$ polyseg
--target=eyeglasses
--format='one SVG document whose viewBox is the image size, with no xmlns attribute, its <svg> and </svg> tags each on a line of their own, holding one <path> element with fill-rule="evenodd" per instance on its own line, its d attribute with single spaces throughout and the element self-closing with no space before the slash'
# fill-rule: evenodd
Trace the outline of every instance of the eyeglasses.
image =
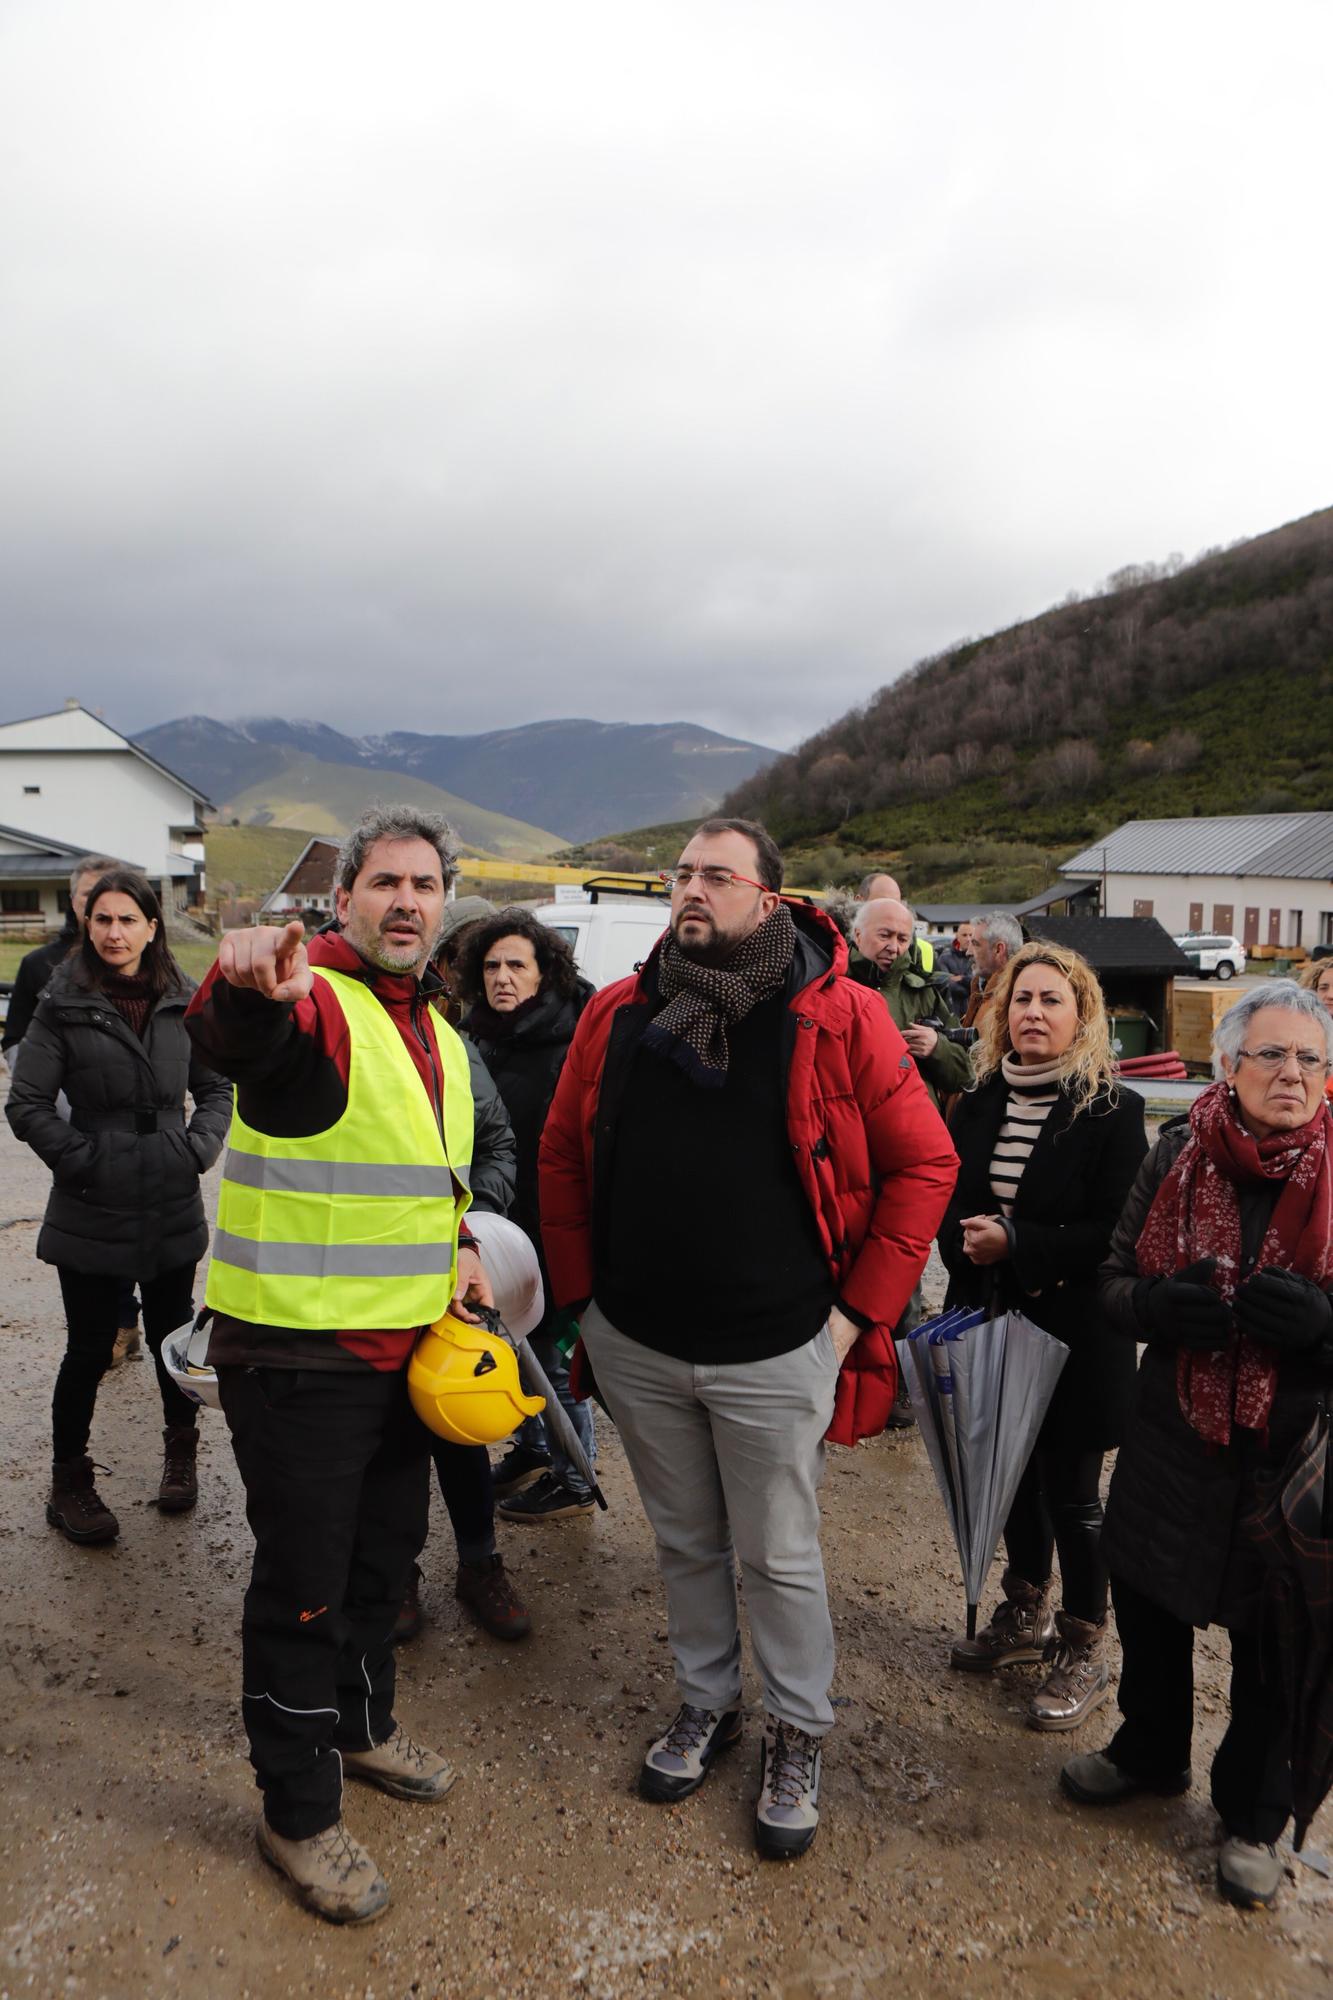
<svg viewBox="0 0 1333 2000">
<path fill-rule="evenodd" d="M 1276 1073 L 1293 1054 L 1303 1076 L 1312 1077 L 1327 1070 L 1329 1066 L 1327 1056 L 1311 1050 L 1288 1047 L 1266 1046 L 1254 1051 L 1241 1049 L 1239 1055 L 1252 1061 L 1256 1068 L 1265 1073 Z"/>
<path fill-rule="evenodd" d="M 729 868 L 717 866 L 688 867 L 683 864 L 671 869 L 658 871 L 660 879 L 671 890 L 687 888 L 696 876 L 709 890 L 724 890 L 737 883 L 753 887 L 767 893 L 767 885 L 747 877 Z"/>
</svg>

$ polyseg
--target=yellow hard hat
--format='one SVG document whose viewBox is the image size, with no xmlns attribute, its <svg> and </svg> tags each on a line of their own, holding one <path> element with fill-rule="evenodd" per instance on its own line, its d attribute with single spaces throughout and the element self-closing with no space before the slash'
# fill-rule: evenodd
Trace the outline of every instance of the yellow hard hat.
<svg viewBox="0 0 1333 2000">
<path fill-rule="evenodd" d="M 523 1393 L 514 1349 L 503 1339 L 447 1313 L 419 1336 L 408 1367 L 408 1392 L 417 1415 L 431 1431 L 458 1445 L 490 1445 L 507 1439 L 526 1417 L 539 1414 L 545 1407 L 545 1398 Z"/>
</svg>

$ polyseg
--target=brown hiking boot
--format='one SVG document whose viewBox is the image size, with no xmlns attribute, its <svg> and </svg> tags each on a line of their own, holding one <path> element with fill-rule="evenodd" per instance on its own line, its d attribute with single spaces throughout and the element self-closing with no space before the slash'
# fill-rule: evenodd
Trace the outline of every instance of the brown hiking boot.
<svg viewBox="0 0 1333 2000">
<path fill-rule="evenodd" d="M 497 1552 L 487 1562 L 480 1564 L 460 1563 L 456 1577 L 455 1594 L 476 1620 L 490 1635 L 503 1640 L 517 1640 L 527 1636 L 531 1628 L 531 1618 L 505 1569 L 502 1558 Z"/>
<path fill-rule="evenodd" d="M 956 1639 L 950 1650 L 950 1664 L 957 1669 L 982 1672 L 1006 1665 L 1042 1662 L 1047 1646 L 1056 1634 L 1051 1602 L 1051 1580 L 1036 1586 L 1007 1569 L 1002 1576 L 1003 1601 L 996 1607 L 988 1624 L 972 1639 Z"/>
<path fill-rule="evenodd" d="M 140 1330 L 137 1324 L 118 1328 L 109 1365 L 111 1369 L 119 1368 L 128 1359 L 140 1357 L 142 1352 L 142 1340 Z"/>
<path fill-rule="evenodd" d="M 1055 1614 L 1056 1636 L 1047 1647 L 1046 1659 L 1052 1670 L 1027 1707 L 1027 1721 L 1035 1730 L 1050 1731 L 1072 1730 L 1107 1699 L 1110 1689 L 1110 1674 L 1106 1654 L 1107 1627 L 1105 1618 L 1098 1624 L 1078 1620 L 1062 1610 Z"/>
<path fill-rule="evenodd" d="M 198 1433 L 194 1425 L 167 1426 L 163 1431 L 164 1447 L 164 1465 L 156 1503 L 161 1511 L 171 1513 L 187 1511 L 195 1506 L 198 1496 L 196 1461 Z"/>
<path fill-rule="evenodd" d="M 289 1840 L 275 1833 L 264 1818 L 256 1826 L 257 1845 L 265 1860 L 294 1884 L 302 1904 L 330 1922 L 355 1925 L 369 1922 L 383 1911 L 390 1899 L 388 1886 L 368 1852 L 349 1834 L 341 1821 L 306 1840 Z"/>
<path fill-rule="evenodd" d="M 58 1527 L 71 1541 L 81 1544 L 107 1543 L 119 1534 L 118 1519 L 98 1495 L 94 1483 L 94 1464 L 90 1457 L 84 1456 L 52 1464 L 52 1487 L 46 1510 L 47 1522 Z"/>
</svg>

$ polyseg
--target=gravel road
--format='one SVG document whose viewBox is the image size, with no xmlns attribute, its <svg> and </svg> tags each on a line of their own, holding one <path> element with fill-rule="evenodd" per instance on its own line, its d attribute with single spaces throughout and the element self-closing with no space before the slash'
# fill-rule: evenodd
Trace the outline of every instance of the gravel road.
<svg viewBox="0 0 1333 2000">
<path fill-rule="evenodd" d="M 1292 1856 L 1279 1908 L 1244 1916 L 1218 1901 L 1212 1878 L 1217 1828 L 1204 1788 L 1173 1802 L 1136 1802 L 1099 1817 L 1060 1798 L 1055 1775 L 1068 1752 L 1107 1740 L 1110 1709 L 1073 1737 L 1039 1737 L 1021 1721 L 1032 1668 L 980 1680 L 950 1674 L 943 1659 L 962 1611 L 955 1559 L 919 1439 L 909 1433 L 829 1456 L 824 1537 L 840 1654 L 819 1841 L 807 1859 L 785 1867 L 758 1863 L 748 1833 L 760 1718 L 751 1702 L 747 1749 L 723 1763 L 697 1798 L 669 1811 L 641 1804 L 632 1788 L 641 1748 L 675 1707 L 662 1601 L 649 1537 L 610 1426 L 602 1463 L 612 1512 L 591 1521 L 500 1532 L 537 1628 L 519 1647 L 494 1643 L 466 1622 L 452 1595 L 452 1548 L 439 1499 L 424 1560 L 429 1627 L 401 1657 L 400 1714 L 410 1731 L 451 1754 L 462 1775 L 443 1806 L 414 1808 L 353 1787 L 347 1817 L 392 1882 L 394 1904 L 375 1927 L 343 1933 L 306 1916 L 255 1856 L 256 1805 L 239 1719 L 239 1608 L 250 1556 L 242 1499 L 220 1418 L 205 1416 L 198 1512 L 160 1517 L 151 1504 L 159 1469 L 160 1412 L 148 1363 L 132 1363 L 104 1382 L 92 1446 L 123 1533 L 110 1549 L 75 1550 L 44 1523 L 49 1393 L 62 1341 L 57 1282 L 33 1257 L 46 1176 L 0 1126 L 0 1267 L 7 1440 L 0 1491 L 5 1601 L 0 1766 L 0 1995 L 279 2000 L 279 1996 L 539 2000 L 630 1995 L 831 2000 L 932 1995 L 1290 2000 L 1333 1993 L 1333 1882 Z M 1200 1769 L 1225 1713 L 1221 1650 L 1207 1637 L 1199 1644 Z M 1311 1847 L 1333 1849 L 1333 1804 L 1313 1829 Z"/>
</svg>

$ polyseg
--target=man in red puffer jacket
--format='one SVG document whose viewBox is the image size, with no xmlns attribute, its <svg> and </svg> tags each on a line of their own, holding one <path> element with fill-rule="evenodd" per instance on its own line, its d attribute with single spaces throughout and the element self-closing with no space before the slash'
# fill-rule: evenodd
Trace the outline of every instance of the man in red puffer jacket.
<svg viewBox="0 0 1333 2000">
<path fill-rule="evenodd" d="M 637 976 L 598 992 L 579 1021 L 545 1127 L 540 1158 L 542 1232 L 557 1306 L 580 1305 L 585 1354 L 620 1434 L 657 1542 L 682 1708 L 644 1757 L 639 1790 L 650 1800 L 673 1803 L 699 1788 L 714 1757 L 740 1738 L 740 1640 L 734 1562 L 738 1554 L 766 1712 L 755 1830 L 760 1853 L 782 1859 L 806 1850 L 817 1832 L 821 1737 L 831 1728 L 834 1652 L 819 1543 L 818 1495 L 825 1437 L 846 1445 L 885 1428 L 898 1373 L 890 1334 L 916 1284 L 957 1175 L 957 1158 L 904 1042 L 878 997 L 845 978 L 847 946 L 824 914 L 781 898 L 782 856 L 758 823 L 714 818 L 700 825 L 673 871 L 670 927 Z"/>
</svg>

